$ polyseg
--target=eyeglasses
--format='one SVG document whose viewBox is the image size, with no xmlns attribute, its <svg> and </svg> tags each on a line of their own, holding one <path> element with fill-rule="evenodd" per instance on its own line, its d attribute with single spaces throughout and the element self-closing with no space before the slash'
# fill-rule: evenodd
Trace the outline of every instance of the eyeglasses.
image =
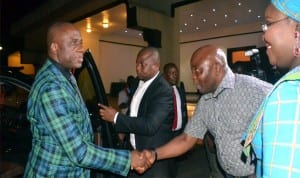
<svg viewBox="0 0 300 178">
<path fill-rule="evenodd" d="M 289 19 L 289 17 L 285 17 L 285 18 L 280 19 L 276 21 L 267 23 L 261 25 L 262 31 L 265 32 L 269 29 L 267 28 L 274 24 L 285 20 L 288 19 Z"/>
</svg>

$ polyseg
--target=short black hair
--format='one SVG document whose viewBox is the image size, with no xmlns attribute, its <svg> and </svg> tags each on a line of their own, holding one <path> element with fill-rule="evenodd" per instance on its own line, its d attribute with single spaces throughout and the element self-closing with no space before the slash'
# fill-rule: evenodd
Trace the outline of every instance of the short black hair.
<svg viewBox="0 0 300 178">
<path fill-rule="evenodd" d="M 165 63 L 163 70 L 165 74 L 167 73 L 170 68 L 176 68 L 178 72 L 178 69 L 176 65 L 177 64 L 175 64 L 171 62 L 166 64 Z"/>
</svg>

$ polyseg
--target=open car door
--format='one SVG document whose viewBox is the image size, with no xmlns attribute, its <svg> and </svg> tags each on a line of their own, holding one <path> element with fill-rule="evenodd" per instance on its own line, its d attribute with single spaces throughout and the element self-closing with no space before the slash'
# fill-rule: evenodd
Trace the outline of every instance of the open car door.
<svg viewBox="0 0 300 178">
<path fill-rule="evenodd" d="M 93 128 L 95 141 L 96 144 L 107 148 L 117 148 L 117 143 L 118 139 L 117 134 L 114 130 L 111 123 L 106 122 L 100 118 L 99 111 L 98 102 L 108 106 L 108 101 L 105 90 L 103 85 L 102 80 L 97 68 L 90 50 L 88 49 L 84 54 L 84 59 L 82 67 L 74 71 L 74 76 L 76 77 L 77 83 L 81 93 L 82 97 L 85 102 L 89 112 Z M 105 173 L 103 177 L 110 177 L 111 173 Z M 99 174 L 96 176 L 99 177 Z M 96 177 L 95 175 L 92 177 Z"/>
</svg>

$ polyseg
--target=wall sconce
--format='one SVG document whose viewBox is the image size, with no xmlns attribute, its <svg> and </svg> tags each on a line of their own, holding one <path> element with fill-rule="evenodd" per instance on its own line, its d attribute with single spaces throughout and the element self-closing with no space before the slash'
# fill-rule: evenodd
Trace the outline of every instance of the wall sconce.
<svg viewBox="0 0 300 178">
<path fill-rule="evenodd" d="M 109 27 L 109 23 L 107 22 L 103 22 L 102 24 L 103 28 L 108 28 Z"/>
</svg>

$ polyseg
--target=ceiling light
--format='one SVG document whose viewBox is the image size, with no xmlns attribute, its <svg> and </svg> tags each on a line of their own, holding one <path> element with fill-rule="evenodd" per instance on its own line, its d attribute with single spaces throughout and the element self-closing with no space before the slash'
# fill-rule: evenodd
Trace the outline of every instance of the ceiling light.
<svg viewBox="0 0 300 178">
<path fill-rule="evenodd" d="M 214 24 L 215 27 L 217 27 L 217 24 Z"/>
<path fill-rule="evenodd" d="M 109 27 L 109 23 L 107 22 L 103 22 L 102 24 L 103 28 L 108 28 Z"/>
<path fill-rule="evenodd" d="M 226 14 L 223 16 L 226 18 L 229 16 Z"/>
<path fill-rule="evenodd" d="M 87 33 L 91 33 L 92 32 L 91 28 L 87 28 L 86 31 Z"/>
<path fill-rule="evenodd" d="M 184 31 L 181 30 L 178 32 L 182 33 Z"/>
<path fill-rule="evenodd" d="M 193 17 L 195 15 L 191 14 L 190 13 L 190 17 Z"/>
<path fill-rule="evenodd" d="M 250 13 L 253 11 L 250 9 L 247 11 Z"/>
<path fill-rule="evenodd" d="M 214 8 L 211 10 L 214 12 L 217 10 Z"/>
<path fill-rule="evenodd" d="M 184 26 L 187 26 L 187 23 L 184 23 Z"/>
<path fill-rule="evenodd" d="M 202 21 L 205 23 L 207 20 L 204 18 Z"/>
<path fill-rule="evenodd" d="M 236 19 L 233 21 L 236 23 L 239 21 Z"/>
<path fill-rule="evenodd" d="M 129 31 L 126 30 L 123 32 L 127 33 Z"/>
<path fill-rule="evenodd" d="M 262 17 L 259 15 L 256 17 L 259 19 Z"/>
<path fill-rule="evenodd" d="M 196 27 L 196 30 L 199 30 L 199 27 Z"/>
<path fill-rule="evenodd" d="M 240 2 L 239 1 L 238 6 L 241 6 L 243 4 Z"/>
<path fill-rule="evenodd" d="M 92 31 L 91 26 L 91 18 L 86 18 L 86 32 L 89 33 Z"/>
</svg>

